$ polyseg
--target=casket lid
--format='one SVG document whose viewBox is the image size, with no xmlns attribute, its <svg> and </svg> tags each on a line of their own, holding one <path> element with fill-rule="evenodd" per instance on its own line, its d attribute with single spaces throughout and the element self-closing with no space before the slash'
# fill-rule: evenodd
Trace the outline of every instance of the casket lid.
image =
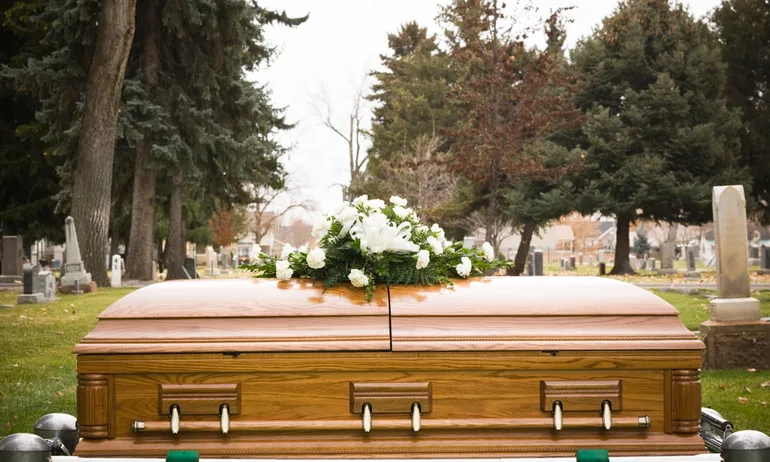
<svg viewBox="0 0 770 462">
<path fill-rule="evenodd" d="M 364 291 L 343 285 L 324 291 L 320 283 L 297 280 L 282 282 L 270 279 L 213 279 L 211 280 L 173 281 L 155 284 L 142 288 L 118 300 L 99 315 L 97 326 L 73 350 L 78 354 L 117 353 L 188 353 L 221 352 L 386 350 L 390 348 L 387 288 L 379 288 L 370 303 L 366 302 Z"/>
<path fill-rule="evenodd" d="M 608 278 L 588 277 L 491 277 L 458 281 L 450 288 L 434 286 L 395 286 L 390 289 L 392 351 L 513 350 L 557 351 L 566 350 L 640 350 L 704 349 L 703 343 L 679 321 L 677 309 L 652 293 L 630 284 Z"/>
</svg>

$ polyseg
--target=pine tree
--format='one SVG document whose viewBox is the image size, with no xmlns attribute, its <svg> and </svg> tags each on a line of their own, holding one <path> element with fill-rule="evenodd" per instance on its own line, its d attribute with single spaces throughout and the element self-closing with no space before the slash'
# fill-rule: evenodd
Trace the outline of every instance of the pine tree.
<svg viewBox="0 0 770 462">
<path fill-rule="evenodd" d="M 693 19 L 683 6 L 670 4 L 668 0 L 629 0 L 622 3 L 592 36 L 578 44 L 572 55 L 582 80 L 582 89 L 575 99 L 578 106 L 587 113 L 582 142 L 587 151 L 584 168 L 579 177 L 584 192 L 579 205 L 583 212 L 599 212 L 617 217 L 617 231 L 615 265 L 610 274 L 634 273 L 629 264 L 629 225 L 637 219 L 666 221 L 678 223 L 701 223 L 711 218 L 711 186 L 742 181 L 736 166 L 739 143 L 737 133 L 740 123 L 735 113 L 728 110 L 722 92 L 725 81 L 725 67 L 721 61 L 718 43 L 705 25 Z"/>
<path fill-rule="evenodd" d="M 767 92 L 770 88 L 770 9 L 766 0 L 731 0 L 722 2 L 721 6 L 714 11 L 713 20 L 721 39 L 723 57 L 727 65 L 727 81 L 725 87 L 725 93 L 731 105 L 740 109 L 744 129 L 740 131 L 741 145 L 741 163 L 749 169 L 753 177 L 752 194 L 761 219 L 766 222 L 770 222 L 770 103 Z"/>
</svg>

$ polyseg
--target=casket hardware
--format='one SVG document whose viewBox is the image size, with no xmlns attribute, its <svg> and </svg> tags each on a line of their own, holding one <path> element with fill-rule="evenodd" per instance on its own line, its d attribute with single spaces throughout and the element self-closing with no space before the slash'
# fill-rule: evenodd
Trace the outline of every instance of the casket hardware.
<svg viewBox="0 0 770 462">
<path fill-rule="evenodd" d="M 222 404 L 220 407 L 220 429 L 222 434 L 228 434 L 230 425 L 229 412 L 229 406 L 226 404 Z"/>
<path fill-rule="evenodd" d="M 416 402 L 412 404 L 411 419 L 411 423 L 412 431 L 416 433 L 420 430 L 421 424 L 421 412 L 420 403 Z"/>
<path fill-rule="evenodd" d="M 177 435 L 180 430 L 180 410 L 178 405 L 172 405 L 170 409 L 170 428 L 172 435 Z"/>
<path fill-rule="evenodd" d="M 563 427 L 563 414 L 562 403 L 559 401 L 555 401 L 553 405 L 553 428 L 557 431 L 561 431 Z"/>
<path fill-rule="evenodd" d="M 602 420 L 602 425 L 605 430 L 610 430 L 612 425 L 611 407 L 610 402 L 606 400 L 602 402 L 601 410 Z"/>
<path fill-rule="evenodd" d="M 372 409 L 370 403 L 365 403 L 362 407 L 362 426 L 364 433 L 370 433 L 372 426 Z"/>
</svg>

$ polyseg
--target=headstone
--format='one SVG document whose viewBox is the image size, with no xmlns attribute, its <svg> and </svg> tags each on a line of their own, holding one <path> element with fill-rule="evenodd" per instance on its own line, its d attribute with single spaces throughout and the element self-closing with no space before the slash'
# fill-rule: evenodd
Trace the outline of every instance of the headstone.
<svg viewBox="0 0 770 462">
<path fill-rule="evenodd" d="M 639 266 L 637 258 L 635 255 L 631 255 L 629 258 L 629 262 L 630 266 L 633 270 L 638 270 L 639 268 Z"/>
<path fill-rule="evenodd" d="M 61 286 L 67 286 L 74 285 L 77 281 L 78 287 L 91 283 L 91 275 L 86 271 L 81 258 L 74 220 L 72 217 L 67 217 L 65 221 L 65 242 L 66 240 L 65 254 L 66 262 L 64 266 L 64 274 L 61 279 Z"/>
<path fill-rule="evenodd" d="M 600 263 L 605 263 L 605 259 L 604 250 L 598 250 L 597 255 L 597 262 Z"/>
<path fill-rule="evenodd" d="M 34 275 L 35 269 L 32 265 L 27 263 L 23 265 L 23 274 L 22 278 L 23 286 L 23 294 L 30 294 L 34 293 Z"/>
<path fill-rule="evenodd" d="M 535 276 L 543 276 L 544 272 L 543 273 L 544 268 L 543 261 L 543 253 L 542 249 L 536 249 L 533 254 L 533 260 L 534 272 Z"/>
<path fill-rule="evenodd" d="M 764 275 L 770 273 L 770 247 L 762 245 L 760 249 L 760 261 L 761 271 Z"/>
<path fill-rule="evenodd" d="M 185 258 L 183 267 L 187 276 L 191 279 L 198 279 L 199 277 L 196 271 L 195 259 L 189 257 Z"/>
<path fill-rule="evenodd" d="M 228 259 L 227 255 L 223 252 L 220 253 L 221 257 L 221 265 L 223 269 L 226 269 L 228 266 Z"/>
<path fill-rule="evenodd" d="M 676 247 L 675 242 L 662 242 L 660 246 L 660 252 L 661 256 L 659 274 L 675 274 L 678 272 L 674 267 L 674 262 L 676 251 Z"/>
<path fill-rule="evenodd" d="M 24 256 L 23 240 L 21 236 L 2 236 L 2 272 L 0 276 L 0 283 L 12 283 L 21 280 L 23 274 Z"/>
<path fill-rule="evenodd" d="M 741 185 L 735 186 L 719 186 L 713 188 L 712 201 L 714 229 L 716 248 L 716 262 L 718 297 L 709 302 L 710 320 L 702 324 L 700 330 L 707 347 L 706 354 L 706 367 L 720 369 L 753 367 L 759 369 L 770 369 L 770 323 L 760 321 L 760 304 L 758 300 L 750 297 L 750 282 L 748 268 L 748 249 L 745 243 L 747 233 L 746 206 L 744 191 Z"/>
<path fill-rule="evenodd" d="M 656 259 L 654 258 L 649 258 L 648 261 L 648 269 L 652 271 L 654 271 L 656 268 Z"/>
<path fill-rule="evenodd" d="M 122 259 L 120 255 L 116 254 L 112 256 L 111 273 L 111 287 L 118 288 L 122 286 Z"/>
<path fill-rule="evenodd" d="M 208 262 L 207 266 L 209 270 L 209 274 L 214 275 L 218 275 L 219 271 L 217 267 L 217 255 L 215 251 L 210 246 L 207 250 Z"/>
<path fill-rule="evenodd" d="M 569 258 L 569 269 L 573 270 L 576 269 L 576 257 L 575 255 L 571 255 Z"/>
<path fill-rule="evenodd" d="M 599 275 L 603 276 L 606 275 L 606 263 L 604 262 L 600 262 L 599 265 Z"/>
<path fill-rule="evenodd" d="M 696 269 L 696 247 L 693 245 L 688 245 L 686 248 L 686 253 L 687 271 L 685 274 L 685 278 L 700 278 L 701 274 Z"/>
<path fill-rule="evenodd" d="M 528 260 L 526 263 L 527 275 L 529 276 L 533 276 L 534 274 L 534 269 L 533 264 L 531 260 Z"/>
<path fill-rule="evenodd" d="M 638 258 L 637 260 L 638 270 L 646 270 L 647 268 L 647 261 L 645 257 L 643 256 L 642 258 Z"/>
<path fill-rule="evenodd" d="M 760 265 L 760 258 L 761 236 L 758 231 L 754 231 L 751 242 L 749 245 L 749 266 L 755 266 Z"/>
<path fill-rule="evenodd" d="M 237 254 L 234 254 L 232 258 L 232 267 L 235 272 L 239 266 L 239 258 Z"/>
<path fill-rule="evenodd" d="M 583 265 L 584 261 L 583 258 L 584 256 L 582 252 L 581 252 L 579 253 L 578 254 L 578 263 L 579 265 Z"/>
<path fill-rule="evenodd" d="M 56 279 L 53 273 L 49 271 L 45 271 L 45 276 L 44 297 L 46 301 L 50 301 L 57 300 L 56 296 Z"/>
<path fill-rule="evenodd" d="M 74 294 L 79 295 L 85 293 L 81 290 L 80 285 L 80 281 L 76 279 L 74 283 L 74 288 L 72 292 L 72 294 Z"/>
</svg>

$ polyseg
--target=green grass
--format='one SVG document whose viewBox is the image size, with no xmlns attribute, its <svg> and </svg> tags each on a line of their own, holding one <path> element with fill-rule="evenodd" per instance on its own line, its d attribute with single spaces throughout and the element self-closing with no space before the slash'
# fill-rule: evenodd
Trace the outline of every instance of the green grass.
<svg viewBox="0 0 770 462">
<path fill-rule="evenodd" d="M 11 433 L 31 431 L 33 423 L 44 414 L 54 412 L 76 413 L 76 361 L 71 352 L 73 346 L 92 329 L 96 322 L 96 315 L 114 301 L 129 293 L 133 289 L 100 289 L 96 294 L 62 295 L 63 300 L 43 305 L 23 305 L 0 309 L 0 415 L 0 437 Z M 770 410 L 760 403 L 770 401 L 770 387 L 762 388 L 761 384 L 770 381 L 770 371 L 706 371 L 702 373 L 703 405 L 712 407 L 734 423 L 738 429 L 754 429 L 770 434 Z M 694 330 L 708 317 L 707 299 L 699 295 L 687 295 L 655 291 L 681 311 L 683 323 Z M 761 292 L 753 295 L 761 300 L 764 315 L 770 316 L 770 292 Z M 15 304 L 17 293 L 0 291 L 0 305 Z M 745 403 L 738 401 L 740 397 L 748 399 Z"/>
<path fill-rule="evenodd" d="M 680 319 L 687 328 L 694 331 L 699 330 L 701 323 L 709 320 L 709 307 L 708 309 L 709 298 L 702 295 L 694 294 L 690 295 L 672 292 L 665 292 L 657 290 L 653 290 L 654 293 L 668 302 L 679 310 L 680 314 Z M 770 317 L 770 291 L 765 291 L 761 292 L 755 292 L 751 295 L 760 300 L 760 309 L 762 317 Z"/>
<path fill-rule="evenodd" d="M 770 371 L 759 371 L 755 372 L 743 371 L 703 371 L 701 375 L 702 389 L 702 406 L 714 408 L 725 418 L 731 421 L 737 430 L 758 430 L 770 435 L 770 410 L 767 406 L 767 402 L 770 402 L 770 386 L 761 387 L 762 383 L 770 382 Z M 738 398 L 746 398 L 747 402 L 741 402 Z"/>
<path fill-rule="evenodd" d="M 53 412 L 63 412 L 75 415 L 77 378 L 75 357 L 71 352 L 73 346 L 95 326 L 97 315 L 113 302 L 132 291 L 132 289 L 100 289 L 97 293 L 80 295 L 60 295 L 62 300 L 46 304 L 34 305 L 20 305 L 10 308 L 0 308 L 0 421 L 0 436 L 18 432 L 31 432 L 33 423 L 42 415 Z M 0 291 L 0 305 L 15 304 L 18 292 Z"/>
</svg>

